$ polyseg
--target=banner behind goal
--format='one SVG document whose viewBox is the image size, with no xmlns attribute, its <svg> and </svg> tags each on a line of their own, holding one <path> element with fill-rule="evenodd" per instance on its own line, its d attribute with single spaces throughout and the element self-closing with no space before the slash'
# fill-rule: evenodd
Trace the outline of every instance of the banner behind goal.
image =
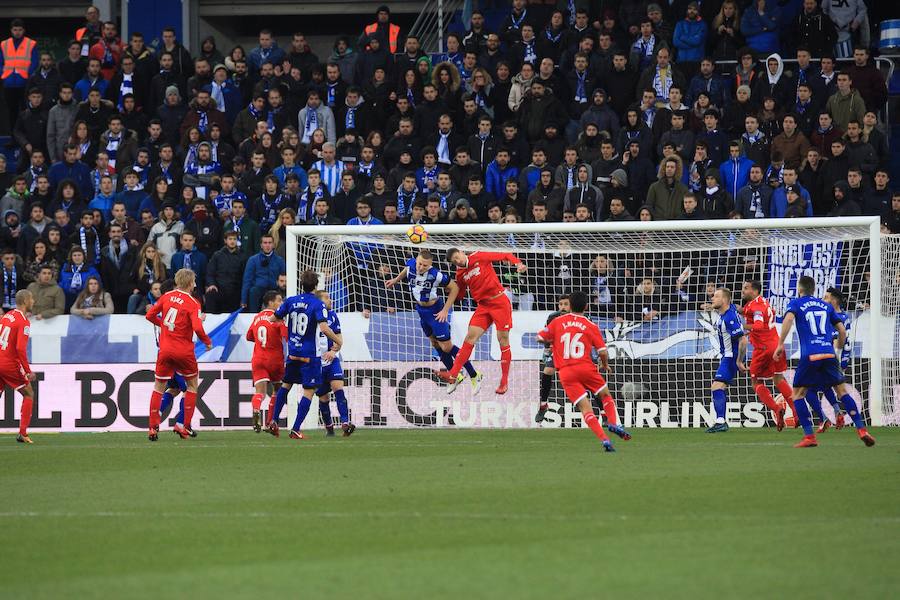
<svg viewBox="0 0 900 600">
<path fill-rule="evenodd" d="M 712 422 L 708 389 L 718 363 L 719 347 L 712 329 L 717 318 L 709 303 L 716 286 L 730 287 L 740 308 L 742 282 L 758 279 L 780 320 L 802 274 L 815 278 L 818 296 L 833 285 L 846 294 L 853 354 L 847 378 L 870 421 L 900 423 L 897 317 L 899 309 L 900 240 L 881 236 L 874 218 L 686 221 L 617 223 L 426 226 L 428 240 L 415 245 L 406 237 L 407 226 L 301 226 L 288 228 L 288 291 L 295 294 L 300 273 L 308 268 L 317 271 L 341 318 L 345 343 L 342 353 L 353 418 L 364 426 L 533 427 L 539 396 L 539 377 L 543 348 L 534 339 L 561 295 L 580 289 L 590 294 L 589 316 L 600 325 L 609 348 L 613 368 L 608 380 L 625 426 L 704 427 Z M 523 275 L 507 264 L 495 265 L 513 304 L 511 391 L 501 397 L 492 393 L 499 379 L 499 348 L 492 330 L 481 339 L 473 355 L 476 368 L 485 373 L 486 383 L 474 399 L 467 383 L 450 396 L 434 372 L 444 368 L 422 331 L 408 284 L 387 289 L 384 284 L 424 247 L 434 253 L 436 267 L 453 275 L 445 253 L 450 248 L 512 252 L 529 266 Z M 771 424 L 771 416 L 752 392 L 747 375 L 741 376 L 729 395 L 729 422 L 736 426 L 756 427 Z M 542 426 L 578 426 L 580 418 L 557 386 L 551 397 L 551 416 Z M 467 297 L 453 307 L 452 330 L 454 343 L 461 345 L 474 304 Z M 797 363 L 796 334 L 789 343 L 790 369 Z"/>
</svg>

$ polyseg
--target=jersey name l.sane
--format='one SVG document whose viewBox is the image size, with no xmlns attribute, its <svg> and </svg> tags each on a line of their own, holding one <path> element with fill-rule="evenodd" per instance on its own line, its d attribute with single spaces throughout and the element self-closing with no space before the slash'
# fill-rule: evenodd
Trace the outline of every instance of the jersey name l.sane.
<svg viewBox="0 0 900 600">
<path fill-rule="evenodd" d="M 554 365 L 559 369 L 563 369 L 581 364 L 594 365 L 593 352 L 606 348 L 605 342 L 598 326 L 584 315 L 563 314 L 552 321 L 537 334 L 540 340 L 552 342 L 552 348 Z"/>
</svg>

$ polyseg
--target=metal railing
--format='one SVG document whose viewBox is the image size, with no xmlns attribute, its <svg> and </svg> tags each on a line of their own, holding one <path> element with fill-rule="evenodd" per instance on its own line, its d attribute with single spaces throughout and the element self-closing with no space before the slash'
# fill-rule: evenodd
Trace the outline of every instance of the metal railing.
<svg viewBox="0 0 900 600">
<path fill-rule="evenodd" d="M 410 35 L 415 35 L 419 39 L 422 49 L 426 52 L 433 52 L 442 53 L 444 48 L 443 41 L 453 15 L 456 11 L 463 8 L 464 0 L 426 0 L 423 4 L 420 12 L 410 31 Z"/>
</svg>

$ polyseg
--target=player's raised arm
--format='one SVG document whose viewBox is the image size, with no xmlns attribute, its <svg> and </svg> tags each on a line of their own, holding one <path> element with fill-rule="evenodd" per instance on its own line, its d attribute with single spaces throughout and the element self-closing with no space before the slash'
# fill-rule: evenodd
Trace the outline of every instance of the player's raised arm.
<svg viewBox="0 0 900 600">
<path fill-rule="evenodd" d="M 397 276 L 386 281 L 385 282 L 385 287 L 389 289 L 404 279 L 407 275 L 409 270 L 408 267 L 404 267 Z"/>
<path fill-rule="evenodd" d="M 485 252 L 478 252 L 479 256 L 491 262 L 506 262 L 517 266 L 517 272 L 522 273 L 526 271 L 527 267 L 523 261 L 511 253 Z"/>
<path fill-rule="evenodd" d="M 792 329 L 794 322 L 794 314 L 791 312 L 787 312 L 783 318 L 780 337 L 778 345 L 774 353 L 774 358 L 780 358 L 781 354 L 785 352 L 784 344 Z"/>
</svg>

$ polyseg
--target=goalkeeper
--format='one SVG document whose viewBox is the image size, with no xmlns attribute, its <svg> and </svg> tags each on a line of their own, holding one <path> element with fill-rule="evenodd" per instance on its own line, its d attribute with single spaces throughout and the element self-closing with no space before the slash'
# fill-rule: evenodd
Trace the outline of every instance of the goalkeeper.
<svg viewBox="0 0 900 600">
<path fill-rule="evenodd" d="M 544 350 L 541 362 L 540 385 L 540 402 L 539 409 L 535 416 L 535 422 L 539 424 L 543 421 L 546 413 L 549 407 L 548 402 L 553 385 L 554 376 L 557 372 L 553 360 L 552 347 L 548 346 Z M 558 300 L 558 309 L 550 314 L 547 319 L 545 325 L 549 325 L 551 321 L 560 316 L 570 312 L 570 300 L 568 295 L 561 295 Z"/>
</svg>

